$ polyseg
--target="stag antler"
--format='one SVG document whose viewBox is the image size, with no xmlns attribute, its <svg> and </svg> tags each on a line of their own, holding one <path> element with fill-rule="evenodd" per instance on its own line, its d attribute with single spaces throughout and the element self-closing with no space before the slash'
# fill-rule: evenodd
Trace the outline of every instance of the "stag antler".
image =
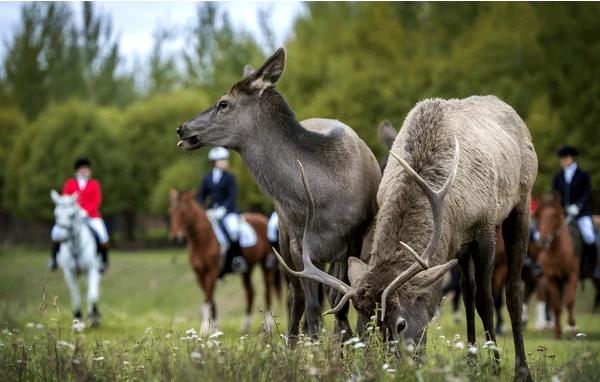
<svg viewBox="0 0 600 382">
<path fill-rule="evenodd" d="M 296 276 L 313 279 L 331 287 L 345 294 L 337 307 L 324 313 L 326 314 L 331 313 L 340 309 L 354 293 L 351 287 L 342 281 L 316 267 L 312 262 L 309 243 L 309 227 L 312 223 L 315 209 L 314 202 L 306 177 L 303 165 L 299 160 L 297 160 L 300 170 L 307 202 L 307 209 L 302 244 L 302 257 L 304 269 L 300 271 L 293 270 L 289 267 L 274 247 L 273 250 L 278 259 L 289 273 Z"/>
<path fill-rule="evenodd" d="M 450 186 L 453 182 L 458 168 L 460 152 L 459 142 L 455 135 L 455 151 L 453 163 L 448 176 L 442 188 L 438 191 L 433 190 L 426 182 L 410 165 L 397 155 L 390 151 L 390 155 L 396 159 L 407 172 L 418 184 L 426 196 L 431 206 L 433 218 L 433 231 L 432 236 L 422 256 L 420 256 L 408 245 L 401 241 L 400 244 L 415 258 L 416 263 L 412 265 L 395 278 L 384 290 L 381 297 L 381 304 L 382 310 L 381 319 L 383 322 L 385 315 L 387 298 L 389 294 L 404 284 L 417 274 L 429 268 L 428 260 L 430 255 L 437 247 L 441 238 L 443 223 L 443 213 L 444 199 Z"/>
</svg>

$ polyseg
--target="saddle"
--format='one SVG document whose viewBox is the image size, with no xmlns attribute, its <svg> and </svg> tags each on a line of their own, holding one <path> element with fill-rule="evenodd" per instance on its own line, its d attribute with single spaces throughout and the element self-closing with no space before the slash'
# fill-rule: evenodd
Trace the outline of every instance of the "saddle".
<svg viewBox="0 0 600 382">
<path fill-rule="evenodd" d="M 221 262 L 221 269 L 223 266 L 230 247 L 230 240 L 227 234 L 227 231 L 224 226 L 222 220 L 216 218 L 216 217 L 207 210 L 207 216 L 211 224 L 212 228 L 219 243 Z M 242 248 L 249 248 L 254 247 L 257 243 L 257 237 L 256 233 L 250 224 L 245 219 L 243 215 L 241 215 L 240 224 L 240 230 L 239 243 Z"/>
</svg>

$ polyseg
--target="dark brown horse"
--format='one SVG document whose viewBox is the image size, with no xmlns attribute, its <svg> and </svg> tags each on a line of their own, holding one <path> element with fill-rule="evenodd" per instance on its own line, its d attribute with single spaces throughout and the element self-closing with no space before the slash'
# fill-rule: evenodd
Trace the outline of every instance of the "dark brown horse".
<svg viewBox="0 0 600 382">
<path fill-rule="evenodd" d="M 568 225 L 565 221 L 565 216 L 558 199 L 553 195 L 544 195 L 535 214 L 539 224 L 539 231 L 540 235 L 539 244 L 541 248 L 540 257 L 540 262 L 543 272 L 544 286 L 548 295 L 548 302 L 551 310 L 554 314 L 555 328 L 555 338 L 560 338 L 562 333 L 561 329 L 560 318 L 562 307 L 564 300 L 568 313 L 568 323 L 570 328 L 575 329 L 575 319 L 573 311 L 576 291 L 579 275 L 579 261 L 576 255 Z"/>
<path fill-rule="evenodd" d="M 181 195 L 176 191 L 172 189 L 171 194 L 170 219 L 170 239 L 180 241 L 186 240 L 189 256 L 190 265 L 196 274 L 198 282 L 205 294 L 205 303 L 203 303 L 201 333 L 205 334 L 218 327 L 217 320 L 216 306 L 213 299 L 217 280 L 220 274 L 222 261 L 218 241 L 206 213 L 197 201 L 195 192 L 188 192 Z M 276 277 L 277 268 L 270 269 L 267 265 L 267 258 L 272 252 L 270 244 L 266 234 L 267 220 L 266 216 L 258 213 L 246 213 L 241 216 L 252 226 L 257 236 L 257 242 L 255 246 L 242 249 L 243 254 L 249 265 L 248 270 L 241 274 L 244 288 L 246 292 L 246 309 L 241 331 L 246 332 L 250 325 L 254 292 L 251 280 L 251 275 L 254 265 L 258 264 L 262 267 L 265 285 L 265 329 L 270 330 L 273 323 L 270 309 L 272 290 L 280 299 L 281 291 L 281 286 Z"/>
</svg>

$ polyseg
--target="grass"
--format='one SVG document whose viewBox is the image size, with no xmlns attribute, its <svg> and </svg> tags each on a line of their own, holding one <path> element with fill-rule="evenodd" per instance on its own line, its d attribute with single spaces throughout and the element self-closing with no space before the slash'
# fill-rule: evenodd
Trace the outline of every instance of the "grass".
<svg viewBox="0 0 600 382">
<path fill-rule="evenodd" d="M 257 270 L 253 276 L 256 293 L 253 325 L 250 334 L 242 336 L 240 329 L 245 304 L 241 278 L 231 275 L 219 283 L 216 295 L 222 334 L 213 338 L 199 337 L 192 329 L 198 330 L 200 325 L 200 308 L 203 296 L 187 263 L 187 255 L 181 250 L 132 253 L 114 252 L 110 270 L 102 282 L 100 309 L 103 315 L 103 323 L 100 329 L 87 329 L 82 333 L 72 333 L 70 300 L 61 272 L 51 273 L 46 270 L 47 253 L 19 248 L 3 248 L 0 253 L 0 380 L 240 380 L 263 381 L 321 380 L 326 381 L 366 380 L 433 381 L 468 380 L 511 380 L 513 365 L 512 337 L 509 331 L 496 342 L 502 356 L 500 377 L 494 376 L 489 351 L 485 346 L 480 323 L 477 328 L 480 342 L 471 356 L 465 342 L 465 323 L 454 324 L 448 303 L 444 304 L 441 317 L 429 326 L 426 356 L 421 361 L 410 355 L 398 357 L 387 351 L 376 330 L 371 330 L 365 338 L 344 345 L 331 340 L 331 319 L 326 319 L 323 333 L 317 341 L 302 337 L 294 349 L 287 346 L 285 336 L 287 321 L 284 302 L 276 303 L 273 310 L 277 326 L 271 334 L 262 333 L 260 311 L 263 307 L 261 272 Z M 525 342 L 532 372 L 536 380 L 571 380 L 579 382 L 595 380 L 600 373 L 600 319 L 591 312 L 592 298 L 590 284 L 583 292 L 579 288 L 576 305 L 578 329 L 584 336 L 554 340 L 550 332 L 536 332 L 527 328 Z"/>
</svg>

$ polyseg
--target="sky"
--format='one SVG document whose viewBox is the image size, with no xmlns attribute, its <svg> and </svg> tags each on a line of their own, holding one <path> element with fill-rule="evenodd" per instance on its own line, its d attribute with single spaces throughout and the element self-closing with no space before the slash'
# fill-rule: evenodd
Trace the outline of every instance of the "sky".
<svg viewBox="0 0 600 382">
<path fill-rule="evenodd" d="M 138 1 L 120 2 L 98 1 L 96 5 L 98 11 L 110 14 L 113 24 L 113 29 L 121 44 L 121 51 L 125 57 L 128 66 L 134 63 L 136 59 L 144 60 L 150 53 L 153 43 L 153 33 L 158 26 L 171 28 L 179 32 L 187 25 L 191 24 L 195 17 L 195 10 L 197 2 L 167 1 Z M 294 19 L 305 11 L 302 3 L 297 1 L 257 2 L 221 2 L 222 7 L 228 11 L 233 27 L 244 29 L 260 37 L 260 31 L 258 21 L 258 10 L 267 8 L 271 11 L 271 26 L 275 33 L 277 45 L 282 45 L 286 37 L 290 34 Z M 20 8 L 23 2 L 0 2 L 0 55 L 6 50 L 6 43 L 11 37 L 20 19 Z M 186 39 L 181 33 L 176 33 L 178 37 L 165 46 L 165 51 L 172 52 L 182 49 Z M 80 16 L 81 2 L 74 2 L 73 7 L 76 15 Z"/>
</svg>

